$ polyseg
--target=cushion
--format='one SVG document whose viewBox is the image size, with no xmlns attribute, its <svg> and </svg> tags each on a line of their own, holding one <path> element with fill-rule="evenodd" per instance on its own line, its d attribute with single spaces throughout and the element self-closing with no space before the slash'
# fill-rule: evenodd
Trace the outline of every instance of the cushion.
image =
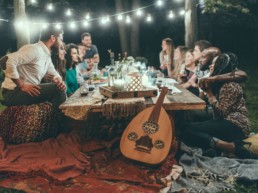
<svg viewBox="0 0 258 193">
<path fill-rule="evenodd" d="M 36 104 L 25 106 L 14 106 L 8 107 L 0 113 L 0 134 L 4 139 L 6 143 L 15 144 L 31 142 L 38 142 L 50 137 L 54 136 L 57 132 L 56 128 L 54 124 L 53 113 L 51 104 L 47 103 L 39 103 L 41 104 Z"/>
</svg>

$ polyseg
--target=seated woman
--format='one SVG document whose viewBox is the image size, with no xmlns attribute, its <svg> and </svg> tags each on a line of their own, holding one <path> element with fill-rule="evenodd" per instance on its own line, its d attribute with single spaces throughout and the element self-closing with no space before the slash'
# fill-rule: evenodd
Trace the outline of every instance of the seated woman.
<svg viewBox="0 0 258 193">
<path fill-rule="evenodd" d="M 185 59 L 185 64 L 182 65 L 180 71 L 179 75 L 178 76 L 178 80 L 185 89 L 185 86 L 194 74 L 196 70 L 196 64 L 194 58 L 193 51 L 194 50 L 190 49 L 186 52 Z M 186 88 L 194 94 L 198 96 L 199 93 L 198 88 L 190 86 Z"/>
<path fill-rule="evenodd" d="M 79 87 L 79 84 L 84 81 L 81 74 L 80 73 L 78 68 L 77 65 L 79 61 L 78 53 L 78 49 L 76 45 L 74 44 L 70 44 L 68 45 L 67 46 L 67 51 L 66 49 L 67 54 L 65 55 L 66 61 L 66 77 L 67 95 L 68 97 L 72 95 Z"/>
<path fill-rule="evenodd" d="M 241 145 L 245 144 L 241 141 L 249 135 L 250 129 L 249 121 L 247 115 L 247 109 L 245 105 L 245 101 L 243 95 L 243 91 L 241 87 L 238 83 L 234 82 L 220 83 L 222 82 L 215 82 L 202 88 L 207 94 L 209 101 L 213 108 L 214 112 L 214 119 L 212 120 L 201 122 L 194 122 L 185 125 L 182 137 L 183 142 L 191 146 L 195 146 L 206 149 L 212 148 L 234 153 L 240 157 L 246 157 L 248 153 Z M 212 69 L 211 76 L 221 75 L 226 73 L 233 72 L 237 69 L 238 60 L 235 54 L 230 53 L 226 53 L 218 56 Z"/>
<path fill-rule="evenodd" d="M 63 81 L 65 81 L 66 77 L 66 70 L 65 66 L 66 66 L 65 56 L 66 52 L 64 46 L 64 44 L 62 43 L 59 48 L 53 48 L 53 50 L 51 54 L 51 59 L 56 70 L 62 78 Z M 43 82 L 51 82 L 51 81 L 53 78 L 53 76 L 49 74 L 46 74 L 43 79 Z"/>
<path fill-rule="evenodd" d="M 160 67 L 162 72 L 165 76 L 169 76 L 168 72 L 171 72 L 174 68 L 174 47 L 173 40 L 169 38 L 166 38 L 162 40 L 162 51 L 161 51 L 159 56 L 160 60 Z"/>
<path fill-rule="evenodd" d="M 177 46 L 176 50 L 175 48 L 174 63 L 174 69 L 172 71 L 168 71 L 168 73 L 169 77 L 170 77 L 177 80 L 181 69 L 183 64 L 185 64 L 185 57 L 186 53 L 188 50 L 189 49 L 185 46 Z"/>
</svg>

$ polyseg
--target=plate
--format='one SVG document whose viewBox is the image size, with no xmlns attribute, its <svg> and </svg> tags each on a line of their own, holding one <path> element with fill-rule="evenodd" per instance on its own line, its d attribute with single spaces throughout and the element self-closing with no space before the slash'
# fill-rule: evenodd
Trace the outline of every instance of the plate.
<svg viewBox="0 0 258 193">
<path fill-rule="evenodd" d="M 108 79 L 100 79 L 96 80 L 94 80 L 90 81 L 94 84 L 96 84 L 107 83 L 108 81 Z"/>
</svg>

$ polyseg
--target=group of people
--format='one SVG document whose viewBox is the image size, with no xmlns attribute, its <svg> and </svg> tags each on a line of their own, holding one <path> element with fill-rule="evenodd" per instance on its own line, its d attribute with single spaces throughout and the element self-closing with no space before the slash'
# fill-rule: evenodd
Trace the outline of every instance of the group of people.
<svg viewBox="0 0 258 193">
<path fill-rule="evenodd" d="M 251 153 L 243 147 L 247 143 L 242 141 L 250 135 L 250 125 L 242 87 L 239 83 L 244 82 L 247 78 L 246 73 L 238 69 L 238 59 L 236 55 L 232 53 L 221 53 L 220 49 L 212 46 L 210 42 L 202 40 L 196 42 L 193 49 L 182 46 L 175 48 L 172 39 L 167 38 L 162 41 L 162 50 L 160 54 L 160 68 L 167 76 L 178 80 L 182 86 L 206 101 L 206 109 L 202 111 L 192 111 L 190 114 L 190 121 L 188 119 L 186 124 L 181 124 L 178 136 L 184 143 L 188 145 L 202 148 L 212 156 L 220 154 L 221 152 L 234 153 L 240 157 L 254 157 Z"/>
<path fill-rule="evenodd" d="M 1 65 L 3 66 L 5 78 L 2 84 L 2 93 L 4 100 L 3 104 L 7 106 L 28 105 L 45 102 L 47 101 L 52 103 L 53 110 L 56 116 L 61 131 L 62 130 L 67 131 L 66 119 L 58 107 L 66 100 L 66 97 L 71 95 L 79 87 L 79 83 L 84 81 L 90 73 L 94 64 L 99 62 L 99 54 L 96 46 L 92 45 L 91 36 L 89 33 L 83 33 L 81 37 L 83 42 L 79 45 L 72 44 L 64 45 L 63 38 L 63 31 L 53 28 L 41 30 L 39 42 L 33 44 L 29 44 L 22 47 L 16 52 L 8 54 L 1 58 Z"/>
<path fill-rule="evenodd" d="M 55 48 L 52 53 L 51 56 L 55 68 L 59 73 L 63 79 L 66 83 L 67 90 L 66 91 L 68 97 L 72 95 L 79 87 L 79 85 L 89 78 L 93 70 L 93 66 L 98 64 L 100 59 L 99 60 L 99 55 L 98 50 L 96 46 L 92 44 L 91 33 L 83 33 L 81 36 L 81 43 L 77 45 L 72 43 L 66 45 L 62 43 L 59 48 Z M 44 78 L 48 81 L 50 76 L 47 74 Z M 51 75 L 50 78 L 51 81 Z"/>
<path fill-rule="evenodd" d="M 179 46 L 175 49 L 172 39 L 167 38 L 162 41 L 162 50 L 160 54 L 161 70 L 167 76 L 178 80 L 184 88 L 188 89 L 196 95 L 206 100 L 208 108 L 213 109 L 211 117 L 208 109 L 191 114 L 194 117 L 199 117 L 195 121 L 183 125 L 179 138 L 188 145 L 197 146 L 206 149 L 213 149 L 239 153 L 240 156 L 247 152 L 243 148 L 244 143 L 242 140 L 248 136 L 250 131 L 250 127 L 242 88 L 239 83 L 244 81 L 247 77 L 245 72 L 238 70 L 238 60 L 235 54 L 231 53 L 221 53 L 220 49 L 211 45 L 208 41 L 202 40 L 196 42 L 193 50 L 184 46 Z M 96 46 L 92 44 L 91 36 L 88 32 L 81 35 L 81 45 L 70 44 L 64 45 L 63 40 L 63 31 L 53 28 L 48 29 L 42 30 L 40 38 L 38 43 L 26 45 L 21 48 L 16 52 L 8 54 L 5 58 L 6 62 L 5 73 L 5 79 L 2 85 L 2 91 L 5 105 L 9 106 L 22 105 L 28 105 L 47 101 L 51 102 L 60 127 L 65 129 L 66 125 L 63 113 L 59 110 L 59 105 L 78 89 L 80 83 L 89 77 L 92 70 L 93 65 L 99 63 L 99 54 Z M 197 122 L 200 117 L 205 117 L 202 122 Z"/>
</svg>

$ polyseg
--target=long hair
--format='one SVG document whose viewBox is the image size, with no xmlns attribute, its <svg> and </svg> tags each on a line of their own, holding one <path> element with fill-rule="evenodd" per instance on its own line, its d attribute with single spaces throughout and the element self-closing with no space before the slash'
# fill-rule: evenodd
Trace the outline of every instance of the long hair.
<svg viewBox="0 0 258 193">
<path fill-rule="evenodd" d="M 219 55 L 214 65 L 214 69 L 212 73 L 211 72 L 211 76 L 214 76 L 229 73 L 231 72 L 234 77 L 234 73 L 237 69 L 238 65 L 238 60 L 237 56 L 233 53 L 229 53 L 231 52 L 227 53 L 224 53 Z M 219 94 L 219 91 L 221 87 L 222 87 L 224 83 L 215 83 L 212 87 L 214 94 Z"/>
<path fill-rule="evenodd" d="M 72 60 L 71 54 L 71 50 L 75 48 L 77 51 L 78 53 L 78 46 L 72 43 L 70 44 L 68 44 L 66 49 L 66 53 L 65 57 L 66 61 L 66 69 L 75 68 L 75 67 L 77 63 L 74 63 Z"/>
<path fill-rule="evenodd" d="M 188 47 L 184 46 L 177 46 L 177 48 L 179 51 L 181 55 L 181 58 L 178 60 L 174 60 L 174 68 L 172 72 L 171 73 L 172 78 L 178 79 L 177 78 L 179 77 L 177 77 L 180 71 L 181 67 L 181 65 L 185 63 L 185 57 L 187 50 L 188 52 Z"/>
<path fill-rule="evenodd" d="M 59 54 L 59 48 L 55 47 L 53 47 L 51 55 L 52 62 L 57 72 L 58 72 L 64 81 L 66 78 L 66 68 L 65 70 L 66 63 L 65 59 L 63 60 L 60 59 Z"/>
<path fill-rule="evenodd" d="M 161 41 L 165 41 L 168 47 L 168 51 L 162 51 L 162 58 L 164 58 L 164 55 L 168 55 L 171 61 L 171 67 L 173 70 L 174 66 L 174 44 L 172 39 L 170 38 L 166 38 Z"/>
</svg>

